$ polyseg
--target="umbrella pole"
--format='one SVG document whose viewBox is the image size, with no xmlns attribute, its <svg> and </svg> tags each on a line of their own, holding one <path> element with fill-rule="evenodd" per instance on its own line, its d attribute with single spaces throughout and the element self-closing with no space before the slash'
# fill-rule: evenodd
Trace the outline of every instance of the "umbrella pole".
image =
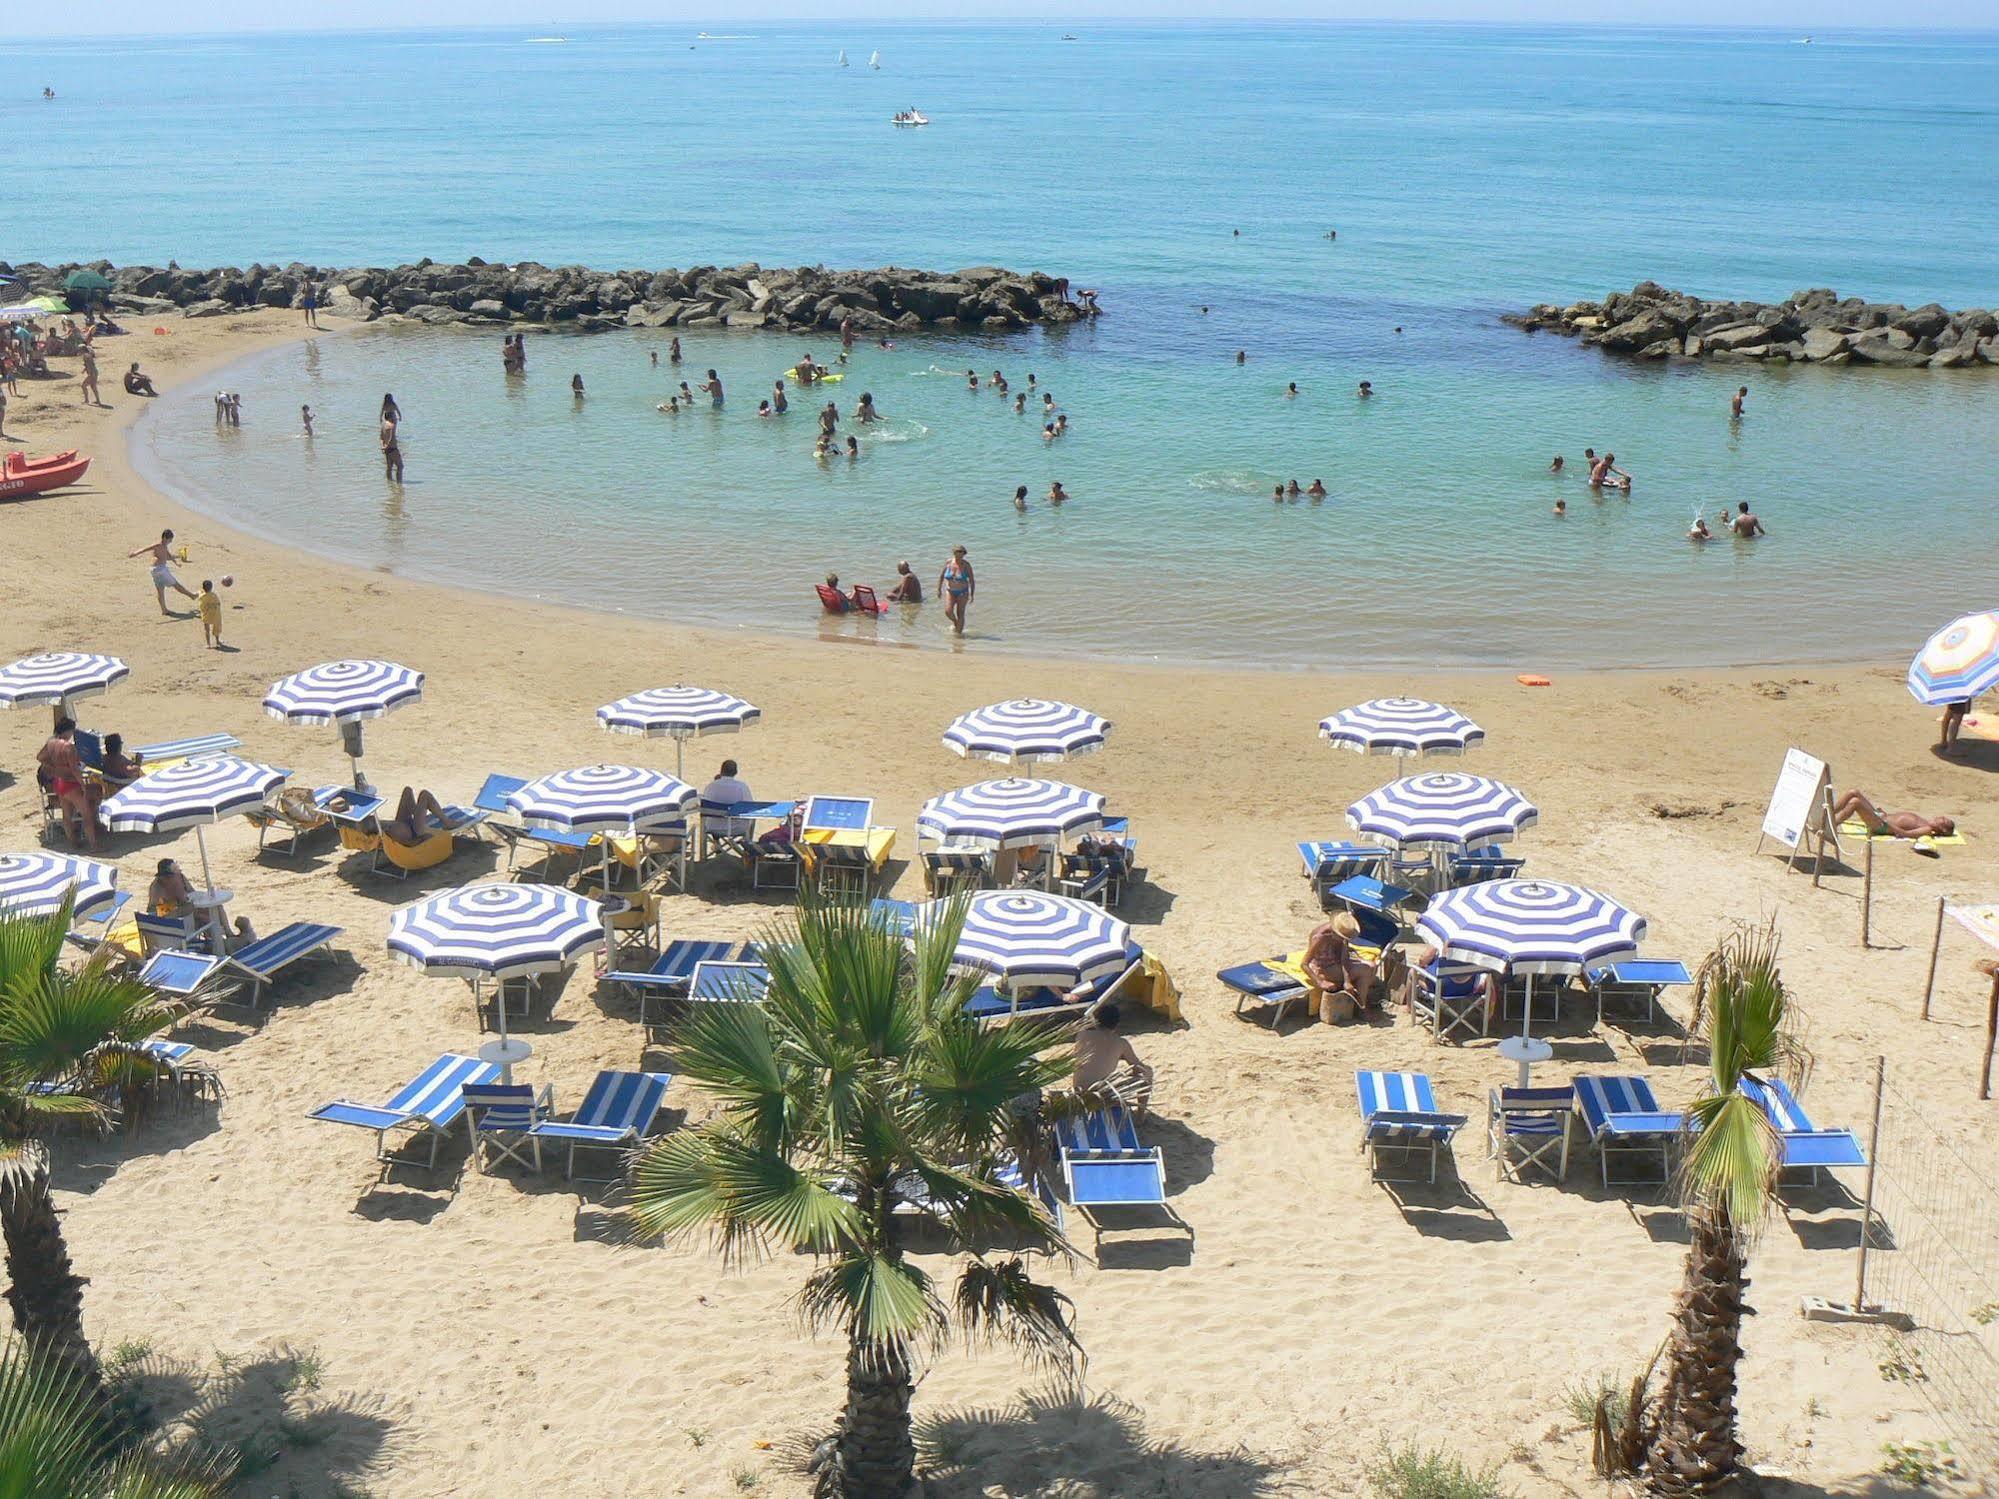
<svg viewBox="0 0 1999 1499">
<path fill-rule="evenodd" d="M 684 736 L 675 735 L 676 753 L 676 779 L 684 780 L 684 752 L 685 740 Z"/>
<path fill-rule="evenodd" d="M 196 827 L 198 851 L 202 869 L 204 891 L 212 891 L 214 887 L 205 846 L 205 837 L 202 829 L 198 824 Z"/>
<path fill-rule="evenodd" d="M 1523 1019 L 1522 1040 L 1528 1039 L 1530 1035 L 1535 975 L 1530 972 L 1527 976 Z"/>
</svg>

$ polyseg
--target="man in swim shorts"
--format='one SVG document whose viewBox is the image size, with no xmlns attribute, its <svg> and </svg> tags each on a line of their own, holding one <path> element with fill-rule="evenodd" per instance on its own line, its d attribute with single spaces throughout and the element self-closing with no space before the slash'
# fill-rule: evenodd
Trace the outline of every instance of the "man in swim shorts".
<svg viewBox="0 0 1999 1499">
<path fill-rule="evenodd" d="M 150 574 L 162 615 L 172 615 L 165 602 L 166 591 L 171 588 L 192 601 L 198 596 L 179 582 L 171 567 L 171 545 L 174 539 L 174 532 L 168 528 L 162 532 L 159 540 L 147 544 L 128 553 L 128 558 L 149 555 L 153 558 Z"/>
<path fill-rule="evenodd" d="M 85 785 L 79 757 L 73 738 L 75 727 L 73 719 L 65 717 L 57 720 L 50 738 L 38 753 L 38 779 L 61 807 L 64 835 L 72 847 L 77 846 L 79 828 L 93 852 L 98 846 L 97 811 Z"/>
</svg>

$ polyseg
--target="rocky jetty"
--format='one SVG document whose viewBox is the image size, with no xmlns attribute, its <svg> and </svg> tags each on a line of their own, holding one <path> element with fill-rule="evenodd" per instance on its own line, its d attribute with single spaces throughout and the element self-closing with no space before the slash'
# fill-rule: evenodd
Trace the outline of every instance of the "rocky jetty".
<svg viewBox="0 0 1999 1499">
<path fill-rule="evenodd" d="M 64 279 L 75 270 L 95 271 L 110 281 L 112 309 L 136 315 L 219 316 L 259 307 L 300 308 L 308 286 L 315 288 L 325 314 L 362 321 L 399 317 L 428 324 L 490 326 L 548 323 L 592 331 L 626 327 L 751 328 L 799 333 L 839 327 L 844 320 L 866 335 L 927 329 L 995 331 L 1073 322 L 1097 315 L 1094 299 L 1080 303 L 1067 296 L 1067 283 L 1046 275 L 978 266 L 944 274 L 899 268 L 834 272 L 818 267 L 767 270 L 754 263 L 725 268 L 605 271 L 535 263 L 491 264 L 475 258 L 457 265 L 424 261 L 392 268 L 254 265 L 200 270 L 96 263 L 0 266 L 27 286 L 26 295 L 63 294 Z"/>
<path fill-rule="evenodd" d="M 1834 365 L 1855 364 L 1942 369 L 1999 365 L 1999 317 L 1984 308 L 1952 312 L 1934 303 L 1914 308 L 1845 297 L 1823 288 L 1797 292 L 1780 304 L 1709 301 L 1644 281 L 1627 293 L 1612 293 L 1600 302 L 1540 305 L 1503 321 L 1530 331 L 1544 330 L 1575 337 L 1609 352 L 1639 358 L 1695 357 L 1713 360 L 1786 360 Z"/>
</svg>

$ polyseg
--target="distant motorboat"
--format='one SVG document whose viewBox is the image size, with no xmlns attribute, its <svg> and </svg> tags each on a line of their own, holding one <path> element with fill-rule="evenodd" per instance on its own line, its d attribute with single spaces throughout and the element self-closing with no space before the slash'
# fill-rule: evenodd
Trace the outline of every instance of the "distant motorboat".
<svg viewBox="0 0 1999 1499">
<path fill-rule="evenodd" d="M 840 49 L 837 58 L 837 66 L 844 68 L 849 66 L 848 60 L 844 49 Z"/>
<path fill-rule="evenodd" d="M 929 119 L 913 107 L 907 111 L 899 112 L 892 117 L 892 123 L 898 127 L 909 126 L 923 126 L 930 123 Z"/>
<path fill-rule="evenodd" d="M 880 57 L 880 52 L 877 50 L 871 53 L 868 65 L 871 70 L 880 70 L 881 66 Z"/>
<path fill-rule="evenodd" d="M 542 37 L 534 37 L 529 39 L 530 43 L 543 44 L 567 44 L 568 38 L 559 36 L 546 36 Z"/>
<path fill-rule="evenodd" d="M 1061 40 L 1070 42 L 1080 40 L 1075 34 L 1064 34 Z"/>
</svg>

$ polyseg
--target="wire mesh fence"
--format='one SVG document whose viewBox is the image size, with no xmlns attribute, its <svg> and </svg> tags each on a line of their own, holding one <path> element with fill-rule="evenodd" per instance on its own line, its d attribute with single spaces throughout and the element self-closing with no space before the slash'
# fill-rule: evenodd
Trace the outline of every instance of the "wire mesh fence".
<svg viewBox="0 0 1999 1499">
<path fill-rule="evenodd" d="M 1999 1485 L 1999 1189 L 1908 1096 L 1883 1077 L 1872 1149 L 1871 1204 L 1859 1274 L 1859 1301 L 1898 1316 L 1902 1325 L 1884 1326 L 1883 1376 L 1906 1381 L 1919 1391 L 1948 1433 L 1961 1477 Z"/>
</svg>

